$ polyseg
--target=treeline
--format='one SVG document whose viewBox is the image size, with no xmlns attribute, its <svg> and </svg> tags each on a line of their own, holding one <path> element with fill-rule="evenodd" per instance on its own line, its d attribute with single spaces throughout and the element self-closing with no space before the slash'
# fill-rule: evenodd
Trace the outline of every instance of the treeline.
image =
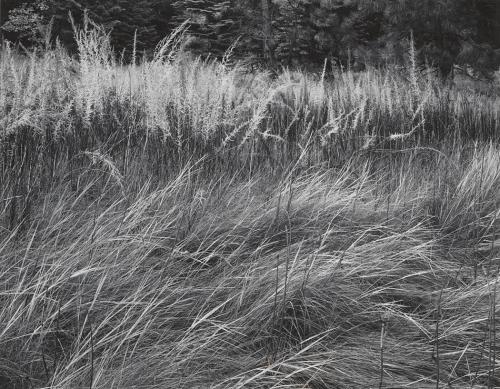
<svg viewBox="0 0 500 389">
<path fill-rule="evenodd" d="M 222 57 L 229 49 L 234 57 L 246 59 L 253 64 L 263 64 L 267 66 L 320 67 L 327 58 L 338 65 L 362 67 L 366 64 L 400 63 L 404 60 L 410 37 L 414 40 L 421 62 L 439 68 L 442 75 L 448 75 L 455 64 L 469 66 L 484 76 L 497 69 L 500 63 L 500 0 L 282 0 L 33 0 L 29 1 L 1 0 L 1 32 L 6 39 L 28 46 L 44 44 L 49 32 L 71 50 L 74 46 L 72 27 L 68 15 L 72 15 L 76 23 L 81 23 L 85 11 L 97 23 L 108 29 L 115 49 L 127 58 L 131 58 L 134 42 L 139 53 L 151 53 L 158 41 L 189 19 L 189 27 L 185 44 L 186 49 L 203 56 Z"/>
</svg>

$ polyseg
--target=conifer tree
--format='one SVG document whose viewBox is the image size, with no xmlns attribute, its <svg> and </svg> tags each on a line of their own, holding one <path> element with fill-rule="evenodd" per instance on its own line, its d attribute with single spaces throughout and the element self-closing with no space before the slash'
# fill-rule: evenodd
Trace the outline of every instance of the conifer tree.
<svg viewBox="0 0 500 389">
<path fill-rule="evenodd" d="M 68 45 L 72 44 L 73 31 L 68 15 L 71 14 L 77 24 L 82 22 L 84 12 L 88 12 L 89 17 L 96 23 L 100 24 L 110 31 L 113 46 L 118 53 L 124 50 L 131 51 L 135 35 L 137 31 L 137 50 L 152 50 L 161 39 L 169 33 L 172 10 L 170 6 L 170 1 L 160 0 L 75 0 L 68 1 L 62 0 L 47 0 L 50 4 L 50 11 L 55 20 L 55 29 L 61 39 Z"/>
<path fill-rule="evenodd" d="M 481 31 L 485 23 L 485 13 L 481 11 L 481 4 L 488 3 L 500 6 L 498 0 L 480 0 L 476 1 L 464 0 L 422 0 L 417 2 L 410 0 L 382 0 L 375 2 L 368 0 L 360 0 L 363 5 L 369 7 L 376 7 L 384 13 L 384 38 L 386 42 L 395 43 L 404 42 L 412 32 L 421 59 L 435 66 L 443 77 L 448 77 L 452 72 L 454 64 L 459 64 L 471 66 L 481 73 L 485 74 L 498 66 L 498 56 L 491 45 L 486 44 L 486 39 L 484 35 L 489 36 L 494 30 L 495 22 L 490 23 L 490 33 L 482 34 Z"/>
<path fill-rule="evenodd" d="M 177 15 L 173 19 L 174 24 L 178 25 L 189 19 L 189 31 L 190 39 L 187 47 L 198 54 L 211 54 L 217 56 L 221 56 L 231 45 L 238 36 L 238 10 L 235 6 L 234 2 L 229 0 L 222 1 L 212 0 L 177 0 L 171 4 Z"/>
</svg>

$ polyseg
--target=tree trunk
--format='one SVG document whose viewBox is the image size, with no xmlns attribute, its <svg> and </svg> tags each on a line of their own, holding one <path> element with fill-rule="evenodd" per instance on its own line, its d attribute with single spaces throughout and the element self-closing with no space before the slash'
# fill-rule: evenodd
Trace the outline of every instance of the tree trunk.
<svg viewBox="0 0 500 389">
<path fill-rule="evenodd" d="M 263 47 L 264 55 L 265 59 L 269 62 L 271 66 L 274 66 L 274 41 L 272 31 L 272 24 L 270 11 L 271 5 L 271 0 L 261 0 L 262 15 L 263 33 Z"/>
<path fill-rule="evenodd" d="M 3 16 L 2 12 L 3 2 L 4 1 L 0 0 L 0 49 L 2 45 L 3 47 L 3 30 L 1 28 L 3 20 Z"/>
<path fill-rule="evenodd" d="M 495 41 L 497 48 L 500 48 L 500 0 L 496 0 L 495 5 L 496 10 L 495 15 L 495 25 L 496 39 Z"/>
</svg>

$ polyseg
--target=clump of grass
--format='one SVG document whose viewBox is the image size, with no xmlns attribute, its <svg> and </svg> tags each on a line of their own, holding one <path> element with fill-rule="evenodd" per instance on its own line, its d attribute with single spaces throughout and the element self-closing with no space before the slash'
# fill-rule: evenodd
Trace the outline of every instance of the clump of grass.
<svg viewBox="0 0 500 389">
<path fill-rule="evenodd" d="M 301 174 L 292 182 L 274 185 L 265 177 L 248 182 L 229 177 L 196 184 L 197 171 L 188 170 L 162 188 L 143 187 L 128 199 L 106 196 L 114 185 L 111 181 L 97 200 L 88 200 L 85 192 L 74 194 L 67 185 L 48 198 L 22 240 L 5 237 L 0 255 L 3 264 L 3 297 L 2 324 L 3 359 L 10 363 L 2 368 L 2 375 L 19 384 L 27 376 L 35 386 L 75 387 L 88 385 L 91 378 L 94 387 L 173 386 L 177 385 L 227 387 L 276 387 L 281 385 L 323 387 L 376 386 L 380 375 L 378 359 L 381 319 L 385 320 L 384 384 L 388 386 L 432 387 L 436 379 L 432 348 L 439 341 L 441 379 L 454 385 L 484 384 L 491 368 L 491 349 L 482 341 L 487 333 L 497 260 L 491 259 L 489 273 L 473 275 L 473 265 L 462 262 L 459 246 L 450 245 L 449 232 L 435 227 L 421 214 L 426 200 L 420 195 L 391 203 L 389 213 L 379 206 L 376 177 L 367 173 L 362 177 L 351 181 L 352 169 L 341 172 L 329 171 Z M 439 296 L 440 316 L 438 339 L 434 332 L 434 315 Z M 433 195 L 428 187 L 421 189 L 428 196 Z"/>
<path fill-rule="evenodd" d="M 105 34 L 89 21 L 82 29 L 74 28 L 79 47 L 79 59 L 71 59 L 61 47 L 24 56 L 7 47 L 0 57 L 0 308 L 0 384 L 9 387 L 105 388 L 116 387 L 313 388 L 400 387 L 429 388 L 443 386 L 490 388 L 498 386 L 498 234 L 498 97 L 472 93 L 444 84 L 413 66 L 408 70 L 328 71 L 326 65 L 321 76 L 287 71 L 273 79 L 265 73 L 247 74 L 237 65 L 195 59 L 180 51 L 182 29 L 161 44 L 154 59 L 125 64 L 115 59 Z"/>
</svg>

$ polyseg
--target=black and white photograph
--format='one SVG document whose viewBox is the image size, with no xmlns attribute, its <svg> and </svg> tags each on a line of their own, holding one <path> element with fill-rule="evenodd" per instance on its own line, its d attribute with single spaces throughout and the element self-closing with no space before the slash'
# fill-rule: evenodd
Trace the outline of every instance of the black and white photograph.
<svg viewBox="0 0 500 389">
<path fill-rule="evenodd" d="M 500 0 L 0 0 L 0 389 L 500 389 Z"/>
</svg>

